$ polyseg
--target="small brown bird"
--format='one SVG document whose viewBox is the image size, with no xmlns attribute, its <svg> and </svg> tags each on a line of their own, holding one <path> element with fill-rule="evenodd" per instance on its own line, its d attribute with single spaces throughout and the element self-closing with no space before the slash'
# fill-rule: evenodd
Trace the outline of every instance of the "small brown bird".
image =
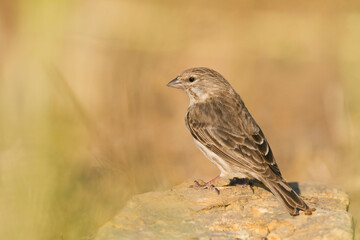
<svg viewBox="0 0 360 240">
<path fill-rule="evenodd" d="M 281 202 L 282 202 L 291 215 L 298 215 L 298 209 L 305 211 L 305 214 L 310 215 L 316 209 L 310 209 L 307 205 L 300 197 L 287 183 L 282 177 L 270 147 L 262 131 L 246 108 L 243 101 L 223 76 L 217 72 L 208 68 L 201 67 L 186 70 L 173 80 L 167 84 L 167 86 L 181 89 L 185 91 L 190 99 L 190 103 L 185 118 L 186 125 L 194 139 L 197 146 L 208 159 L 218 167 L 220 171 L 220 175 L 207 183 L 203 185 L 197 185 L 206 188 L 211 188 L 218 177 L 236 178 L 254 179 L 261 181 L 275 196 Z"/>
</svg>

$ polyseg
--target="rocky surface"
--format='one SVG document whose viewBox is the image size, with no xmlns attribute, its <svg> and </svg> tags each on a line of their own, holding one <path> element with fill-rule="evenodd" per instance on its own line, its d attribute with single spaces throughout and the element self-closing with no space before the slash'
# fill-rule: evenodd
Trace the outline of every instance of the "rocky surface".
<svg viewBox="0 0 360 240">
<path fill-rule="evenodd" d="M 338 188 L 329 187 L 313 184 L 291 184 L 294 189 L 300 189 L 301 194 L 310 207 L 315 207 L 316 211 L 310 217 L 301 212 L 299 216 L 290 216 L 286 210 L 275 198 L 270 192 L 259 186 L 254 186 L 254 194 L 250 189 L 233 186 L 218 187 L 220 194 L 210 190 L 187 188 L 192 182 L 186 182 L 169 190 L 158 192 L 151 192 L 135 196 L 130 200 L 117 216 L 102 227 L 96 236 L 96 240 L 141 239 L 269 239 L 353 239 L 352 218 L 347 211 L 349 204 L 349 196 Z M 225 183 L 220 181 L 217 186 Z"/>
</svg>

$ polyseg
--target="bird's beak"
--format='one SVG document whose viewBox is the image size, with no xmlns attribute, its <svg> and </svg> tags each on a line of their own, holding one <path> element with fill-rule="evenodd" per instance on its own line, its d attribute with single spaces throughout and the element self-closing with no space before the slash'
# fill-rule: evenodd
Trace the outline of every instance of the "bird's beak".
<svg viewBox="0 0 360 240">
<path fill-rule="evenodd" d="M 176 78 L 174 79 L 167 84 L 168 87 L 178 88 L 179 89 L 183 89 L 183 87 L 180 81 Z"/>
</svg>

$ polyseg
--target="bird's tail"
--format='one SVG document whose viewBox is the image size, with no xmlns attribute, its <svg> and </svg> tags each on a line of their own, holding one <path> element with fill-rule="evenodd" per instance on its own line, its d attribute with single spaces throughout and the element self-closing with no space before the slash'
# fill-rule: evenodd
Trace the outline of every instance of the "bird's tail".
<svg viewBox="0 0 360 240">
<path fill-rule="evenodd" d="M 283 179 L 279 179 L 274 181 L 264 179 L 264 181 L 262 181 L 266 187 L 268 187 L 270 191 L 271 191 L 280 202 L 282 202 L 291 215 L 298 215 L 298 209 L 305 211 L 306 216 L 307 215 L 311 215 L 313 210 L 314 212 L 315 210 L 316 209 L 312 209 L 308 207 L 308 206 L 301 198 Z"/>
</svg>

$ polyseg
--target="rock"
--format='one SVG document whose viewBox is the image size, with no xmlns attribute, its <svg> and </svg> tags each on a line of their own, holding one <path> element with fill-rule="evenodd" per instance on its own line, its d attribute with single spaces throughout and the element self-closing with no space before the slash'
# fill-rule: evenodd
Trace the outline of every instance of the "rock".
<svg viewBox="0 0 360 240">
<path fill-rule="evenodd" d="M 294 189 L 300 189 L 302 197 L 311 208 L 315 206 L 316 210 L 310 217 L 301 212 L 299 216 L 292 217 L 270 192 L 259 186 L 254 186 L 254 194 L 250 189 L 233 186 L 218 187 L 220 194 L 215 191 L 189 188 L 190 182 L 186 182 L 169 190 L 158 192 L 151 192 L 134 196 L 118 214 L 115 218 L 100 228 L 95 240 L 140 239 L 247 239 L 340 239 L 353 239 L 352 216 L 348 213 L 349 199 L 348 195 L 338 188 L 306 183 L 302 184 L 297 188 L 297 184 L 290 184 Z"/>
</svg>

